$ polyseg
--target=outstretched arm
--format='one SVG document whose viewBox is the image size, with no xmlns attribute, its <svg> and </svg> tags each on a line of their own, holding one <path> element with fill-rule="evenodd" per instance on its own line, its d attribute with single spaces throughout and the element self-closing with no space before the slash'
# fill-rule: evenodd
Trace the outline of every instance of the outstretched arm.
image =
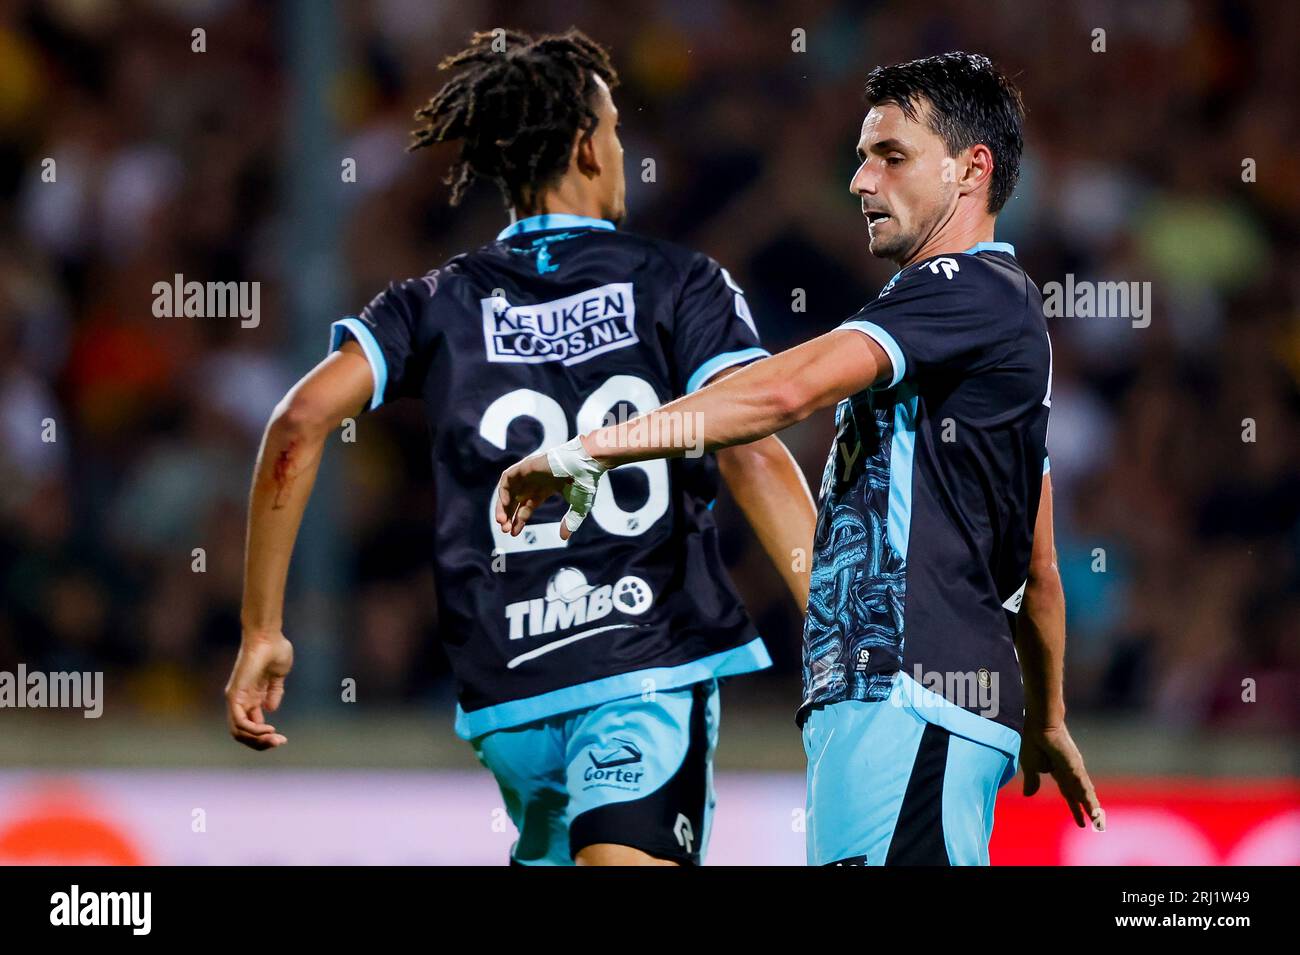
<svg viewBox="0 0 1300 955">
<path fill-rule="evenodd" d="M 851 329 L 837 329 L 802 345 L 754 363 L 687 396 L 623 423 L 599 429 L 550 451 L 536 454 L 504 471 L 499 487 L 496 517 L 503 530 L 517 536 L 538 506 L 553 494 L 562 493 L 571 507 L 559 533 L 566 540 L 589 511 L 599 476 L 607 469 L 631 462 L 701 453 L 756 441 L 802 420 L 815 411 L 890 378 L 891 361 L 875 340 Z"/>
<path fill-rule="evenodd" d="M 265 721 L 264 711 L 275 711 L 283 697 L 285 678 L 292 664 L 292 647 L 281 631 L 284 594 L 290 559 L 305 507 L 313 487 L 327 436 L 345 416 L 358 413 L 373 393 L 372 371 L 359 345 L 352 341 L 345 343 L 294 386 L 276 408 L 267 427 L 257 461 L 250 497 L 241 621 L 241 646 L 226 692 L 228 724 L 233 738 L 258 750 L 279 746 L 287 740 Z"/>
<path fill-rule="evenodd" d="M 593 431 L 582 440 L 585 448 L 605 469 L 640 460 L 681 456 L 693 448 L 686 429 L 674 428 L 674 422 L 689 418 L 702 426 L 703 450 L 710 451 L 757 440 L 797 423 L 816 411 L 864 389 L 889 376 L 892 369 L 887 355 L 874 340 L 852 329 L 837 329 L 779 354 L 751 364 L 691 394 L 624 423 Z"/>
<path fill-rule="evenodd" d="M 1057 565 L 1054 541 L 1051 473 L 1044 474 L 1029 573 L 1015 636 L 1026 696 L 1025 730 L 1021 750 L 1021 764 L 1024 775 L 1024 794 L 1031 797 L 1040 787 L 1040 773 L 1052 774 L 1079 827 L 1086 827 L 1089 819 L 1098 830 L 1104 829 L 1104 814 L 1078 748 L 1066 728 L 1063 677 L 1066 617 L 1064 595 Z"/>
</svg>

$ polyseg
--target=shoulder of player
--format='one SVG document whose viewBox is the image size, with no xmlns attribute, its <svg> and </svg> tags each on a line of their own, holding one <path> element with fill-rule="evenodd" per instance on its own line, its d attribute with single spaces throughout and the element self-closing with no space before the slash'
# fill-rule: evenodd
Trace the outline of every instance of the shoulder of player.
<svg viewBox="0 0 1300 955">
<path fill-rule="evenodd" d="M 448 290 L 458 282 L 465 280 L 467 267 L 472 267 L 471 258 L 475 253 L 462 253 L 448 260 L 441 265 L 419 276 L 410 277 L 390 283 L 387 291 L 400 293 L 405 297 L 420 301 L 430 300 L 436 296 L 440 290 Z"/>
<path fill-rule="evenodd" d="M 721 270 L 721 264 L 704 253 L 672 241 L 621 230 L 604 234 L 612 239 L 617 236 L 619 241 L 626 243 L 628 247 L 643 250 L 647 255 L 655 257 L 665 264 L 674 275 L 679 283 L 685 281 L 686 277 L 696 270 L 710 271 Z"/>
<path fill-rule="evenodd" d="M 422 275 L 393 280 L 373 297 L 361 312 L 360 317 L 373 323 L 377 316 L 386 313 L 394 313 L 405 317 L 408 322 L 417 321 L 421 316 L 432 314 L 425 307 L 434 301 L 440 290 L 445 293 L 462 277 L 465 255 L 459 255 Z"/>
</svg>

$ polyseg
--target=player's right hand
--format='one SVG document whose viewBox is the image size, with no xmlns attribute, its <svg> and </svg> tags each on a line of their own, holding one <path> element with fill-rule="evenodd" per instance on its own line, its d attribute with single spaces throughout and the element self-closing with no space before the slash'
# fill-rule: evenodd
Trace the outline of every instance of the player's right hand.
<svg viewBox="0 0 1300 955">
<path fill-rule="evenodd" d="M 1105 815 L 1087 771 L 1081 754 L 1065 726 L 1061 724 L 1037 729 L 1026 726 L 1021 749 L 1021 766 L 1024 776 L 1024 796 L 1033 796 L 1040 787 L 1040 774 L 1047 773 L 1052 776 L 1080 828 L 1086 828 L 1090 822 L 1097 831 L 1105 831 Z"/>
<path fill-rule="evenodd" d="M 514 536 L 518 535 L 539 506 L 556 493 L 562 495 L 570 507 L 561 523 L 559 534 L 562 540 L 569 539 L 590 512 L 605 468 L 586 451 L 580 436 L 545 452 L 532 455 L 505 470 L 499 480 L 495 517 L 502 530 Z"/>
<path fill-rule="evenodd" d="M 270 634 L 244 635 L 225 693 L 228 723 L 232 737 L 239 742 L 259 751 L 284 745 L 288 738 L 276 732 L 275 727 L 265 721 L 264 713 L 276 710 L 283 698 L 286 678 L 293 664 L 293 647 L 281 632 Z"/>
</svg>

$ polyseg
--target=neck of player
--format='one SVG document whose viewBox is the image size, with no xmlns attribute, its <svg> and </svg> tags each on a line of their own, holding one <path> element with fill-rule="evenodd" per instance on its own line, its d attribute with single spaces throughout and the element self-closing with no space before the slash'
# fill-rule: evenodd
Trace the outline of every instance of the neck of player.
<svg viewBox="0 0 1300 955">
<path fill-rule="evenodd" d="M 567 214 L 597 219 L 609 219 L 610 217 L 597 197 L 588 190 L 582 188 L 565 177 L 555 186 L 541 193 L 533 202 L 512 208 L 511 213 L 512 221 L 545 214 Z"/>
<path fill-rule="evenodd" d="M 918 261 L 939 255 L 962 253 L 982 242 L 994 242 L 995 216 L 973 206 L 966 207 L 966 203 L 959 201 L 954 207 L 952 213 L 909 255 L 896 261 L 900 270 Z M 982 204 L 986 199 L 979 195 L 978 200 Z"/>
</svg>

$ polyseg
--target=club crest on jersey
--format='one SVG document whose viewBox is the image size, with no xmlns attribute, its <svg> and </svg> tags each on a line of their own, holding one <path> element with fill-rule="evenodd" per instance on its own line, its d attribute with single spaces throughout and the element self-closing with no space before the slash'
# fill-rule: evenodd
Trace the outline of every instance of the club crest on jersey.
<svg viewBox="0 0 1300 955">
<path fill-rule="evenodd" d="M 511 640 L 542 636 L 603 620 L 615 611 L 636 617 L 645 612 L 653 602 L 653 591 L 644 579 L 630 574 L 621 578 L 613 585 L 590 585 L 582 571 L 572 567 L 564 567 L 554 573 L 547 584 L 545 597 L 513 602 L 504 608 Z"/>
<path fill-rule="evenodd" d="M 491 362 L 526 363 L 558 362 L 570 366 L 616 349 L 635 345 L 638 340 L 635 328 L 635 307 L 632 283 L 612 283 L 549 302 L 513 306 L 501 295 L 480 299 L 487 359 Z"/>
</svg>

